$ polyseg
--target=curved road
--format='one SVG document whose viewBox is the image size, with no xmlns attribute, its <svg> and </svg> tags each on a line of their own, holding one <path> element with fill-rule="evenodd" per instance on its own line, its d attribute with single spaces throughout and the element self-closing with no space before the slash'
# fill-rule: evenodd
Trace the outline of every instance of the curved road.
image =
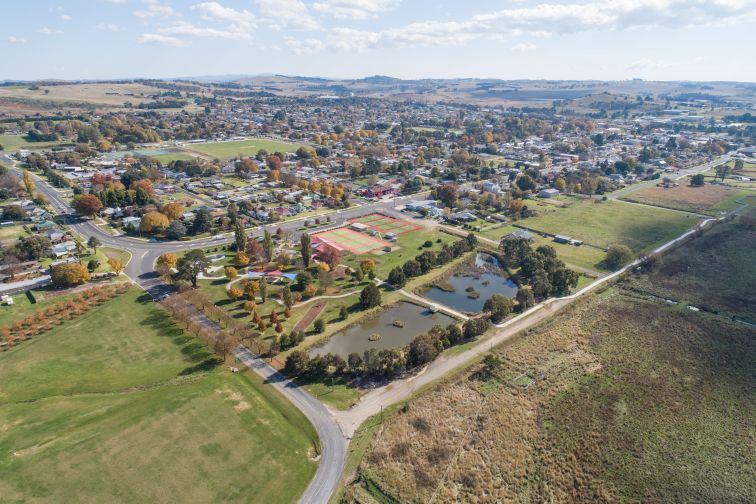
<svg viewBox="0 0 756 504">
<path fill-rule="evenodd" d="M 326 504 L 339 485 L 345 462 L 349 440 L 342 432 L 338 423 L 332 414 L 323 404 L 244 347 L 240 347 L 235 354 L 247 366 L 278 390 L 304 414 L 316 429 L 320 440 L 321 452 L 317 472 L 299 501 L 303 504 Z M 131 258 L 124 271 L 132 280 L 156 299 L 164 294 L 173 293 L 173 288 L 163 282 L 154 270 L 154 263 L 160 254 L 224 244 L 234 241 L 231 236 L 220 239 L 209 238 L 183 242 L 154 242 L 126 236 L 115 236 L 102 229 L 93 221 L 78 216 L 61 193 L 49 186 L 45 180 L 35 176 L 37 191 L 45 195 L 53 208 L 73 230 L 85 239 L 95 235 L 106 246 L 130 252 Z M 347 219 L 364 215 L 372 212 L 391 209 L 398 203 L 419 196 L 415 195 L 390 201 L 373 202 L 343 210 L 331 212 L 330 215 L 335 216 L 334 224 L 342 223 Z M 299 228 L 304 217 L 267 226 L 271 232 L 279 227 L 293 234 L 295 240 L 301 233 Z M 250 236 L 262 235 L 265 225 L 251 230 Z M 203 323 L 215 325 L 203 315 L 197 315 L 205 319 Z"/>
<path fill-rule="evenodd" d="M 316 475 L 298 502 L 305 504 L 326 504 L 339 485 L 346 458 L 349 440 L 359 425 L 382 408 L 408 397 L 420 386 L 427 384 L 473 359 L 497 344 L 548 316 L 561 306 L 575 300 L 630 268 L 635 262 L 566 298 L 552 299 L 538 305 L 524 314 L 497 326 L 498 330 L 490 337 L 479 341 L 466 351 L 449 358 L 439 358 L 418 374 L 375 389 L 361 398 L 360 403 L 347 411 L 332 412 L 319 401 L 244 347 L 239 348 L 236 354 L 243 362 L 291 401 L 312 423 L 320 437 L 321 455 Z M 92 221 L 82 219 L 76 215 L 62 195 L 37 177 L 37 190 L 46 195 L 51 205 L 58 213 L 66 216 L 67 223 L 85 239 L 95 235 L 104 245 L 129 252 L 133 256 L 124 270 L 129 277 L 154 297 L 171 292 L 172 288 L 162 282 L 153 269 L 154 262 L 160 254 L 227 243 L 233 240 L 230 236 L 219 241 L 212 238 L 183 242 L 152 242 L 124 236 L 113 236 L 99 227 Z M 336 216 L 335 223 L 376 211 L 389 211 L 400 201 L 419 196 L 414 195 L 392 201 L 371 203 L 331 213 Z M 300 219 L 269 226 L 271 230 L 279 227 L 294 234 L 295 240 L 299 233 Z M 721 158 L 696 168 L 687 170 L 680 177 L 706 169 L 722 161 Z M 694 231 L 690 231 L 658 249 L 665 250 Z M 249 236 L 261 235 L 263 228 L 255 228 Z M 622 193 L 640 189 L 636 186 Z M 625 195 L 615 193 L 614 197 Z"/>
</svg>

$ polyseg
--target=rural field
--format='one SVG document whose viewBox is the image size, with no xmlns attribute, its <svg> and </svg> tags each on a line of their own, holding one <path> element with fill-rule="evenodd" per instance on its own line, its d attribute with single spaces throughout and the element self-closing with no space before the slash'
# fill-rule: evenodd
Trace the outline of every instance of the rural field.
<svg viewBox="0 0 756 504">
<path fill-rule="evenodd" d="M 12 502 L 168 502 L 249 501 L 252 494 L 266 502 L 294 503 L 315 472 L 316 464 L 309 458 L 317 440 L 314 430 L 295 408 L 252 374 L 231 374 L 224 368 L 209 369 L 204 363 L 211 354 L 205 346 L 176 327 L 166 313 L 135 288 L 126 293 L 57 328 L 0 354 L 0 427 L 3 433 L 0 443 L 0 496 Z"/>
<path fill-rule="evenodd" d="M 746 217 L 731 223 L 717 225 L 689 244 L 666 255 L 657 273 L 638 277 L 627 283 L 628 287 L 640 292 L 678 301 L 756 322 L 756 270 L 754 266 L 754 248 L 756 244 L 756 230 Z"/>
<path fill-rule="evenodd" d="M 739 201 L 756 200 L 756 193 L 746 190 L 740 190 L 727 186 L 709 184 L 697 187 L 684 183 L 678 186 L 669 188 L 659 187 L 652 187 L 633 193 L 624 199 L 650 205 L 716 216 L 734 210 L 740 205 Z"/>
<path fill-rule="evenodd" d="M 10 86 L 0 87 L 0 100 L 17 100 L 21 103 L 28 103 L 33 105 L 37 102 L 50 102 L 50 108 L 59 107 L 75 107 L 83 105 L 93 105 L 113 107 L 122 107 L 126 102 L 139 103 L 152 101 L 151 96 L 157 93 L 159 89 L 139 83 L 96 83 L 69 84 L 48 86 L 43 85 L 34 91 L 27 86 Z"/>
<path fill-rule="evenodd" d="M 19 149 L 28 149 L 30 150 L 47 148 L 57 146 L 62 143 L 66 143 L 66 140 L 49 142 L 27 142 L 22 135 L 0 135 L 0 143 L 3 147 L 5 152 L 13 152 Z"/>
<path fill-rule="evenodd" d="M 221 142 L 216 142 L 197 144 L 188 144 L 184 146 L 187 151 L 194 152 L 207 156 L 220 159 L 230 159 L 239 155 L 250 156 L 255 156 L 259 150 L 264 149 L 270 153 L 277 152 L 294 152 L 303 144 L 290 143 L 266 139 L 254 139 L 250 140 Z"/>
<path fill-rule="evenodd" d="M 494 350 L 501 364 L 477 364 L 413 399 L 378 428 L 357 471 L 357 481 L 346 489 L 347 500 L 353 502 L 655 502 L 753 502 L 756 492 L 751 463 L 756 432 L 751 420 L 756 410 L 756 385 L 751 367 L 756 357 L 756 329 L 723 317 L 647 299 L 626 283 L 655 281 L 673 274 L 684 286 L 699 283 L 700 267 L 669 273 L 666 259 L 659 271 L 643 274 L 568 307 L 561 313 Z M 727 283 L 743 264 L 742 254 L 719 255 L 714 266 L 722 284 L 729 285 L 733 295 L 752 296 L 753 283 Z M 740 233 L 741 229 L 728 223 L 710 240 L 726 240 Z M 679 250 L 680 257 L 691 256 L 695 241 Z"/>
<path fill-rule="evenodd" d="M 605 248 L 614 243 L 623 243 L 637 254 L 645 253 L 679 235 L 699 222 L 696 217 L 660 208 L 654 208 L 609 200 L 569 198 L 565 207 L 539 207 L 537 216 L 519 220 L 517 224 L 539 231 L 573 237 L 596 247 Z"/>
</svg>

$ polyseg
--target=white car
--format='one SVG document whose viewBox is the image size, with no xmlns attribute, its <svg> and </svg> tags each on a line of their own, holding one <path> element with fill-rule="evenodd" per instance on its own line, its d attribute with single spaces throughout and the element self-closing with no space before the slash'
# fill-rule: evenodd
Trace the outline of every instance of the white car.
<svg viewBox="0 0 756 504">
<path fill-rule="evenodd" d="M 216 235 L 212 238 L 215 240 L 223 240 L 224 238 L 224 236 L 222 235 Z"/>
</svg>

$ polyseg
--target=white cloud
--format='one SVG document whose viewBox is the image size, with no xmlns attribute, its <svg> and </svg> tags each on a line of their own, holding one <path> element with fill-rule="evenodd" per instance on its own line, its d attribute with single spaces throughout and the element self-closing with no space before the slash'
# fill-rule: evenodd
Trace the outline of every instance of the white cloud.
<svg viewBox="0 0 756 504">
<path fill-rule="evenodd" d="M 313 18 L 304 2 L 300 0 L 255 0 L 262 15 L 265 16 L 271 27 L 275 29 L 284 29 L 303 30 L 308 31 L 320 29 L 319 23 Z"/>
<path fill-rule="evenodd" d="M 186 45 L 186 42 L 179 39 L 179 38 L 157 34 L 148 34 L 150 33 L 141 35 L 138 39 L 138 42 L 142 44 L 153 44 L 169 46 L 174 47 L 181 47 Z"/>
<path fill-rule="evenodd" d="M 10 36 L 7 38 L 8 42 L 16 44 L 21 44 L 26 43 L 26 39 L 22 37 Z"/>
<path fill-rule="evenodd" d="M 497 39 L 526 34 L 532 36 L 551 36 L 593 31 L 615 31 L 653 27 L 677 28 L 732 24 L 756 20 L 756 2 L 748 0 L 606 0 L 581 3 L 541 4 L 530 7 L 505 9 L 485 14 L 475 15 L 464 21 L 425 21 L 379 31 L 360 31 L 348 28 L 340 28 L 331 31 L 322 44 L 323 49 L 365 50 L 381 47 L 409 47 L 421 45 L 455 45 L 478 39 Z M 303 50 L 294 43 L 289 41 L 288 46 L 296 52 Z M 318 46 L 310 41 L 299 46 L 314 48 Z"/>
<path fill-rule="evenodd" d="M 536 47 L 534 44 L 527 42 L 522 42 L 514 45 L 511 49 L 512 51 L 519 52 L 527 52 L 536 49 Z"/>
<path fill-rule="evenodd" d="M 253 13 L 246 10 L 239 11 L 232 8 L 227 8 L 216 2 L 204 2 L 192 6 L 191 9 L 199 13 L 202 19 L 210 21 L 225 22 L 230 22 L 229 31 L 244 32 L 248 33 L 252 31 L 256 28 L 256 19 Z"/>
<path fill-rule="evenodd" d="M 120 31 L 121 29 L 119 26 L 113 23 L 98 23 L 96 26 L 98 30 L 102 30 L 116 32 Z"/>
<path fill-rule="evenodd" d="M 64 14 L 63 14 L 60 16 L 61 20 L 66 21 L 70 21 L 73 19 L 70 15 Z"/>
<path fill-rule="evenodd" d="M 39 29 L 38 28 L 37 32 L 45 35 L 58 35 L 63 34 L 63 30 L 55 29 L 47 27 L 44 27 Z"/>
<path fill-rule="evenodd" d="M 399 5 L 401 0 L 323 0 L 313 4 L 313 9 L 319 12 L 341 19 L 353 19 L 360 20 L 378 17 L 378 14 L 394 9 Z"/>
<path fill-rule="evenodd" d="M 187 22 L 180 22 L 166 27 L 162 27 L 157 30 L 159 34 L 165 35 L 176 36 L 205 37 L 214 38 L 237 39 L 247 39 L 251 38 L 251 34 L 247 32 L 233 29 L 218 29 L 206 27 L 200 27 Z"/>
<path fill-rule="evenodd" d="M 99 0 L 106 3 L 117 4 L 121 4 L 126 3 L 127 0 Z"/>
<path fill-rule="evenodd" d="M 140 9 L 133 12 L 135 16 L 142 19 L 146 19 L 156 17 L 170 17 L 177 14 L 173 8 L 167 5 L 162 5 L 156 0 L 142 0 L 142 3 L 146 4 L 146 9 Z"/>
</svg>

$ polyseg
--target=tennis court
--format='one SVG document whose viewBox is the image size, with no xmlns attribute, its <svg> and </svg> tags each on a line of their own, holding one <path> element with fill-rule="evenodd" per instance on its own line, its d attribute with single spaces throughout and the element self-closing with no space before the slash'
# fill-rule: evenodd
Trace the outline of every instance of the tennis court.
<svg viewBox="0 0 756 504">
<path fill-rule="evenodd" d="M 390 247 L 391 243 L 379 239 L 347 228 L 339 228 L 319 233 L 313 235 L 313 243 L 324 243 L 338 250 L 351 252 L 357 255 L 360 255 L 389 246 Z"/>
<path fill-rule="evenodd" d="M 349 222 L 362 224 L 369 227 L 382 234 L 391 232 L 397 235 L 401 235 L 421 229 L 422 226 L 376 213 L 352 219 Z"/>
</svg>

